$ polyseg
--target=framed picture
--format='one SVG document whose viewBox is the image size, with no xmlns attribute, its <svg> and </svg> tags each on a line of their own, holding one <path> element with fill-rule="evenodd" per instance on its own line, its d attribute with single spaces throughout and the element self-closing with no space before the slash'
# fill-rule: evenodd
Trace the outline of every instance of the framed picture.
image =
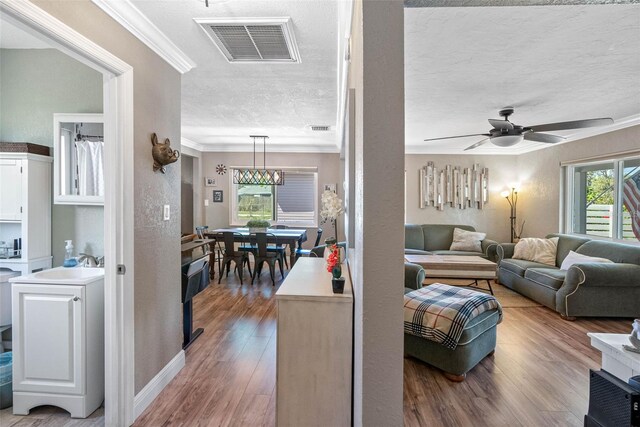
<svg viewBox="0 0 640 427">
<path fill-rule="evenodd" d="M 324 184 L 324 191 L 331 191 L 335 193 L 336 191 L 337 185 L 335 184 Z"/>
<path fill-rule="evenodd" d="M 215 178 L 209 177 L 205 177 L 205 186 L 210 187 L 216 187 L 217 185 L 217 179 Z"/>
<path fill-rule="evenodd" d="M 213 193 L 213 202 L 216 203 L 222 203 L 223 201 L 223 191 L 221 190 L 214 190 Z"/>
</svg>

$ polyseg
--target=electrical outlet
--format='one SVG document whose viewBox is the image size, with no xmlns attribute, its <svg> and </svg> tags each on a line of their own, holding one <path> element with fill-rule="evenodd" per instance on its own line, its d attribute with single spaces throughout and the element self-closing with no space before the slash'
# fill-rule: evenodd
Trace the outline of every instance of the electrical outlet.
<svg viewBox="0 0 640 427">
<path fill-rule="evenodd" d="M 171 220 L 170 219 L 170 205 L 164 205 L 163 212 L 163 217 L 165 221 Z"/>
<path fill-rule="evenodd" d="M 204 199 L 204 206 L 207 207 L 209 206 L 209 199 Z"/>
</svg>

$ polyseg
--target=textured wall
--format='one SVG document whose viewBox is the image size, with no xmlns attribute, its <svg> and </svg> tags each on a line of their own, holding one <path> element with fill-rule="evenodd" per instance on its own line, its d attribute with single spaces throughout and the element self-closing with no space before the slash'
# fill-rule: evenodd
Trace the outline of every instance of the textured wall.
<svg viewBox="0 0 640 427">
<path fill-rule="evenodd" d="M 355 301 L 354 314 L 354 426 L 401 426 L 403 419 L 402 391 L 403 383 L 403 354 L 402 285 L 404 272 L 402 254 L 404 246 L 404 122 L 404 9 L 401 1 L 368 1 L 356 1 L 352 43 L 351 85 L 355 90 L 355 192 L 355 242 L 354 261 L 350 267 L 352 275 Z"/>
<path fill-rule="evenodd" d="M 182 170 L 181 171 L 181 231 L 183 234 L 188 233 L 194 233 L 194 227 L 194 162 L 196 159 L 183 153 L 180 161 Z"/>
<path fill-rule="evenodd" d="M 541 237 L 549 233 L 559 231 L 560 223 L 560 205 L 561 183 L 560 178 L 561 170 L 559 162 L 577 160 L 597 156 L 604 156 L 615 153 L 632 150 L 640 150 L 640 125 L 576 141 L 518 156 L 517 161 L 519 179 L 522 183 L 521 197 L 518 206 L 518 217 L 526 220 L 523 236 L 528 237 Z"/>
<path fill-rule="evenodd" d="M 217 187 L 204 187 L 204 178 L 200 184 L 203 190 L 204 198 L 209 199 L 210 203 L 205 209 L 205 223 L 212 229 L 229 226 L 230 218 L 230 185 L 232 181 L 229 166 L 251 166 L 253 162 L 253 153 L 203 153 L 202 161 L 203 169 L 203 177 L 213 177 L 217 179 Z M 267 153 L 267 167 L 318 167 L 318 206 L 320 206 L 320 198 L 324 184 L 337 184 L 339 197 L 343 198 L 343 191 L 340 179 L 340 163 L 339 154 L 297 153 Z M 224 190 L 223 203 L 212 203 L 212 190 Z M 308 234 L 309 240 L 305 243 L 304 247 L 312 247 L 316 234 L 316 228 L 308 228 Z M 229 171 L 224 175 L 218 175 L 215 170 L 217 164 L 225 164 Z M 344 239 L 344 224 L 339 221 L 338 226 L 341 240 Z M 327 237 L 332 234 L 327 225 L 319 224 L 326 229 L 323 236 Z M 201 199 L 200 204 L 204 203 Z"/>
<path fill-rule="evenodd" d="M 102 75 L 98 72 L 54 49 L 0 49 L 0 140 L 11 142 L 30 142 L 53 147 L 53 113 L 99 113 L 103 112 L 102 97 Z M 82 252 L 97 255 L 104 255 L 104 229 L 103 208 L 98 206 L 52 205 L 52 244 L 53 266 L 63 265 L 65 240 L 70 239 L 74 241 L 76 255 Z M 50 183 L 53 187 L 53 176 Z"/>
<path fill-rule="evenodd" d="M 134 212 L 135 218 L 133 239 L 135 243 L 135 389 L 137 394 L 181 349 L 182 337 L 182 321 L 180 297 L 180 162 L 169 165 L 166 174 L 153 173 L 152 166 L 150 134 L 155 131 L 160 139 L 170 138 L 173 148 L 180 148 L 180 74 L 130 33 L 110 18 L 89 0 L 61 1 L 34 0 L 35 4 L 131 65 L 134 69 L 134 156 L 135 168 L 134 179 L 135 193 Z M 162 209 L 164 204 L 171 205 L 171 221 L 162 221 Z"/>
<path fill-rule="evenodd" d="M 502 242 L 509 241 L 510 237 L 509 206 L 506 200 L 498 194 L 508 188 L 511 183 L 516 180 L 517 165 L 515 156 L 449 155 L 438 155 L 414 154 L 405 156 L 406 182 L 406 222 L 418 224 L 434 223 L 465 224 L 473 226 L 479 231 L 486 232 L 488 238 Z M 482 210 L 476 209 L 463 209 L 454 208 L 447 206 L 443 212 L 432 206 L 423 209 L 419 209 L 419 169 L 431 160 L 439 171 L 447 165 L 471 168 L 475 162 L 481 166 L 489 168 L 489 200 Z"/>
</svg>

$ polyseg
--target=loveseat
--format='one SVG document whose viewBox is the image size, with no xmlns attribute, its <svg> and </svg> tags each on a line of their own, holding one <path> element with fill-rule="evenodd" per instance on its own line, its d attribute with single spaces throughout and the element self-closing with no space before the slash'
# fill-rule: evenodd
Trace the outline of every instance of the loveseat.
<svg viewBox="0 0 640 427">
<path fill-rule="evenodd" d="M 500 244 L 497 249 L 498 255 L 498 280 L 501 284 L 558 312 L 564 317 L 570 319 L 581 316 L 616 317 L 636 317 L 640 315 L 640 246 L 591 239 L 584 237 L 561 234 L 549 234 L 547 238 L 558 237 L 555 265 L 549 265 L 521 259 L 513 259 L 515 244 Z M 574 264 L 566 270 L 559 269 L 563 261 L 570 251 L 593 257 L 606 258 L 614 263 L 598 263 L 590 262 Z"/>
<path fill-rule="evenodd" d="M 498 243 L 492 240 L 484 238 L 481 242 L 481 246 L 482 252 L 454 251 L 450 250 L 453 239 L 454 227 L 468 231 L 475 231 L 474 227 L 466 225 L 444 224 L 425 224 L 421 225 L 413 224 L 405 224 L 405 254 L 425 254 L 448 255 L 468 255 L 480 256 L 493 261 L 497 261 L 497 249 Z"/>
</svg>

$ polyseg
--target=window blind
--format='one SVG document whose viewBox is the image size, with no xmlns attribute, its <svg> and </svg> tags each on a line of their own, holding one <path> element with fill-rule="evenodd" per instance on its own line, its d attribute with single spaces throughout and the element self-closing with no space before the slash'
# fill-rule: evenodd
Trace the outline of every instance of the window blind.
<svg viewBox="0 0 640 427">
<path fill-rule="evenodd" d="M 289 224 L 312 225 L 315 223 L 316 200 L 316 174 L 312 172 L 294 172 L 287 170 L 285 173 L 285 183 L 277 188 L 277 222 L 283 224 Z"/>
</svg>

